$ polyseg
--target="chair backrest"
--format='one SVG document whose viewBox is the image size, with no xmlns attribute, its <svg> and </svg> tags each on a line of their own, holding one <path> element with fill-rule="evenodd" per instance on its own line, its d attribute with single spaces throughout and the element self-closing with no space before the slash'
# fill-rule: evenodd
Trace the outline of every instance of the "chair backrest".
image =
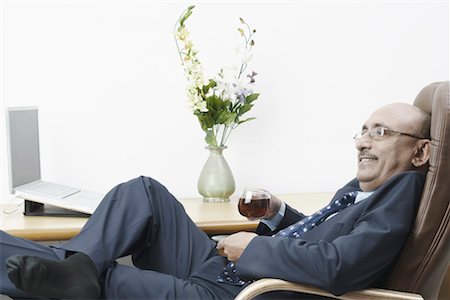
<svg viewBox="0 0 450 300">
<path fill-rule="evenodd" d="M 419 293 L 426 299 L 437 299 L 442 280 L 448 270 L 450 259 L 450 135 L 450 107 L 449 82 L 438 82 L 426 86 L 417 96 L 414 105 L 431 114 L 431 151 L 429 163 L 429 167 L 423 192 L 418 209 L 416 220 L 408 240 L 391 273 L 386 287 L 391 289 Z"/>
</svg>

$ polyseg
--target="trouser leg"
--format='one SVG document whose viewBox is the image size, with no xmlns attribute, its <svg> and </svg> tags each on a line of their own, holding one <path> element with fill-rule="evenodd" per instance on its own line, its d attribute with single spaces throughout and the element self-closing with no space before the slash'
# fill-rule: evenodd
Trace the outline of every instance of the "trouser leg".
<svg viewBox="0 0 450 300">
<path fill-rule="evenodd" d="M 13 255 L 20 255 L 35 256 L 50 259 L 57 260 L 59 259 L 53 248 L 35 242 L 14 237 L 0 230 L 0 293 L 16 298 L 34 298 L 34 297 L 16 288 L 10 281 L 6 273 L 5 259 Z"/>
<path fill-rule="evenodd" d="M 115 264 L 109 266 L 102 277 L 103 297 L 107 299 L 203 299 L 234 299 L 237 294 L 242 290 L 242 287 L 217 282 L 217 276 L 227 261 L 224 257 L 214 256 L 204 263 L 187 279 L 178 278 L 172 275 L 163 273 Z"/>
<path fill-rule="evenodd" d="M 126 183 L 119 185 L 109 192 L 79 234 L 61 248 L 66 250 L 82 252 L 88 255 L 96 265 L 100 274 L 119 257 L 132 254 L 135 265 L 143 269 L 149 269 L 174 275 L 179 278 L 187 278 L 197 266 L 215 254 L 215 243 L 210 240 L 206 234 L 199 230 L 185 212 L 181 204 L 160 183 L 150 178 L 140 177 Z"/>
<path fill-rule="evenodd" d="M 185 300 L 190 299 L 213 299 L 218 298 L 207 289 L 201 285 L 189 280 L 181 279 L 169 274 L 162 273 L 149 270 L 143 270 L 138 268 L 116 264 L 111 266 L 106 270 L 104 278 L 103 287 L 102 298 L 109 299 L 181 299 Z"/>
</svg>

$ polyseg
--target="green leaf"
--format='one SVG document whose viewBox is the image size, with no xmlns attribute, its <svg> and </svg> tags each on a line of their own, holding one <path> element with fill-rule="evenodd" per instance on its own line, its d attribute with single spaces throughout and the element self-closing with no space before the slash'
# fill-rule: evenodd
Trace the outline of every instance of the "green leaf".
<svg viewBox="0 0 450 300">
<path fill-rule="evenodd" d="M 219 115 L 215 121 L 217 121 L 214 123 L 219 124 L 223 124 L 226 120 L 228 116 L 228 112 L 226 111 L 221 111 Z"/>
<path fill-rule="evenodd" d="M 224 124 L 229 126 L 230 125 L 233 123 L 234 123 L 235 119 L 236 119 L 237 115 L 236 113 L 227 113 L 227 116 L 225 121 Z"/>
<path fill-rule="evenodd" d="M 223 106 L 225 110 L 226 109 L 232 106 L 229 105 L 231 105 L 231 101 L 230 100 L 226 100 L 223 102 Z"/>
<path fill-rule="evenodd" d="M 252 104 L 245 104 L 241 106 L 238 110 L 238 114 L 241 115 L 242 115 L 250 110 L 253 106 Z"/>
<path fill-rule="evenodd" d="M 244 30 L 241 28 L 236 29 L 240 32 L 241 36 L 244 36 Z"/>
<path fill-rule="evenodd" d="M 206 100 L 207 108 L 210 110 L 215 111 L 216 109 L 215 110 L 216 105 L 215 104 L 215 98 L 216 100 L 217 96 L 213 95 L 208 97 L 204 100 Z"/>
<path fill-rule="evenodd" d="M 214 126 L 214 123 L 210 115 L 209 116 L 209 112 L 204 113 L 200 112 L 201 113 L 193 113 L 197 116 L 201 126 L 202 130 L 206 131 Z"/>
<path fill-rule="evenodd" d="M 238 124 L 242 124 L 242 123 L 256 119 L 255 117 L 252 117 L 245 119 L 238 122 Z"/>
<path fill-rule="evenodd" d="M 248 104 L 249 104 L 254 101 L 258 99 L 256 98 L 258 98 L 260 94 L 256 93 L 255 93 L 248 95 L 245 99 L 245 103 Z"/>
<path fill-rule="evenodd" d="M 245 24 L 245 22 L 243 18 L 241 16 L 239 19 L 242 24 Z"/>
<path fill-rule="evenodd" d="M 210 88 L 214 88 L 217 84 L 214 80 L 210 79 L 208 84 L 203 86 L 202 89 L 203 93 L 206 94 L 207 94 Z"/>
<path fill-rule="evenodd" d="M 203 130 L 207 130 L 207 127 L 205 123 L 203 118 L 199 116 L 198 117 L 198 118 L 200 125 L 202 129 Z"/>
<path fill-rule="evenodd" d="M 192 13 L 192 11 L 195 7 L 195 5 L 193 5 L 189 6 L 186 10 L 186 13 L 181 17 L 180 22 L 180 27 L 184 27 L 184 23 L 189 17 Z"/>
<path fill-rule="evenodd" d="M 214 125 L 214 121 L 212 117 L 208 115 L 205 115 L 205 123 L 208 129 L 213 127 Z"/>
</svg>

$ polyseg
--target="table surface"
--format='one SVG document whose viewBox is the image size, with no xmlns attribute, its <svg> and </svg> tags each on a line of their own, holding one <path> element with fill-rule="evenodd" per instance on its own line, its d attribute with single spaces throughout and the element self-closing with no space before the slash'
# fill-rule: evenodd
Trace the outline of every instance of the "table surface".
<svg viewBox="0 0 450 300">
<path fill-rule="evenodd" d="M 1 211 L 0 229 L 5 231 L 15 236 L 38 241 L 49 241 L 66 240 L 71 238 L 79 232 L 81 228 L 86 222 L 88 218 L 70 217 L 57 217 L 23 216 L 23 205 L 19 206 L 3 205 Z M 229 203 L 205 203 L 199 198 L 179 198 L 188 214 L 198 227 L 210 235 L 217 234 L 233 233 L 239 231 L 250 231 L 256 228 L 257 222 L 248 220 L 240 215 L 237 209 L 237 199 L 233 197 Z M 306 193 L 288 194 L 276 195 L 281 199 L 293 207 L 306 214 L 312 213 L 319 209 L 328 203 L 333 195 L 330 191 L 320 193 Z M 5 213 L 14 210 L 16 210 L 12 213 Z"/>
</svg>

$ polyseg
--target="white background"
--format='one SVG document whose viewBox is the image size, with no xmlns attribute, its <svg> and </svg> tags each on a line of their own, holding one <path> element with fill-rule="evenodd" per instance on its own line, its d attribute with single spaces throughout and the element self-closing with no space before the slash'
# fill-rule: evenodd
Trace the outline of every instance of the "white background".
<svg viewBox="0 0 450 300">
<path fill-rule="evenodd" d="M 140 175 L 152 176 L 162 182 L 178 197 L 197 196 L 196 185 L 199 174 L 208 154 L 198 122 L 186 106 L 185 88 L 186 83 L 172 35 L 174 25 L 180 13 L 191 3 L 198 5 L 187 24 L 207 75 L 212 76 L 219 68 L 232 65 L 240 38 L 236 29 L 242 16 L 256 30 L 254 56 L 249 69 L 257 72 L 256 91 L 261 94 L 249 116 L 256 116 L 257 120 L 244 124 L 232 133 L 225 155 L 236 179 L 237 191 L 244 186 L 261 186 L 275 193 L 334 191 L 353 177 L 357 168 L 352 137 L 373 110 L 389 102 L 412 102 L 421 88 L 434 81 L 449 80 L 449 1 L 358 2 L 310 2 L 278 1 L 274 2 L 64 1 L 1 1 L 1 202 L 10 202 L 6 154 L 4 108 L 14 106 L 39 106 L 42 176 L 48 180 L 104 193 L 118 183 Z"/>
</svg>

